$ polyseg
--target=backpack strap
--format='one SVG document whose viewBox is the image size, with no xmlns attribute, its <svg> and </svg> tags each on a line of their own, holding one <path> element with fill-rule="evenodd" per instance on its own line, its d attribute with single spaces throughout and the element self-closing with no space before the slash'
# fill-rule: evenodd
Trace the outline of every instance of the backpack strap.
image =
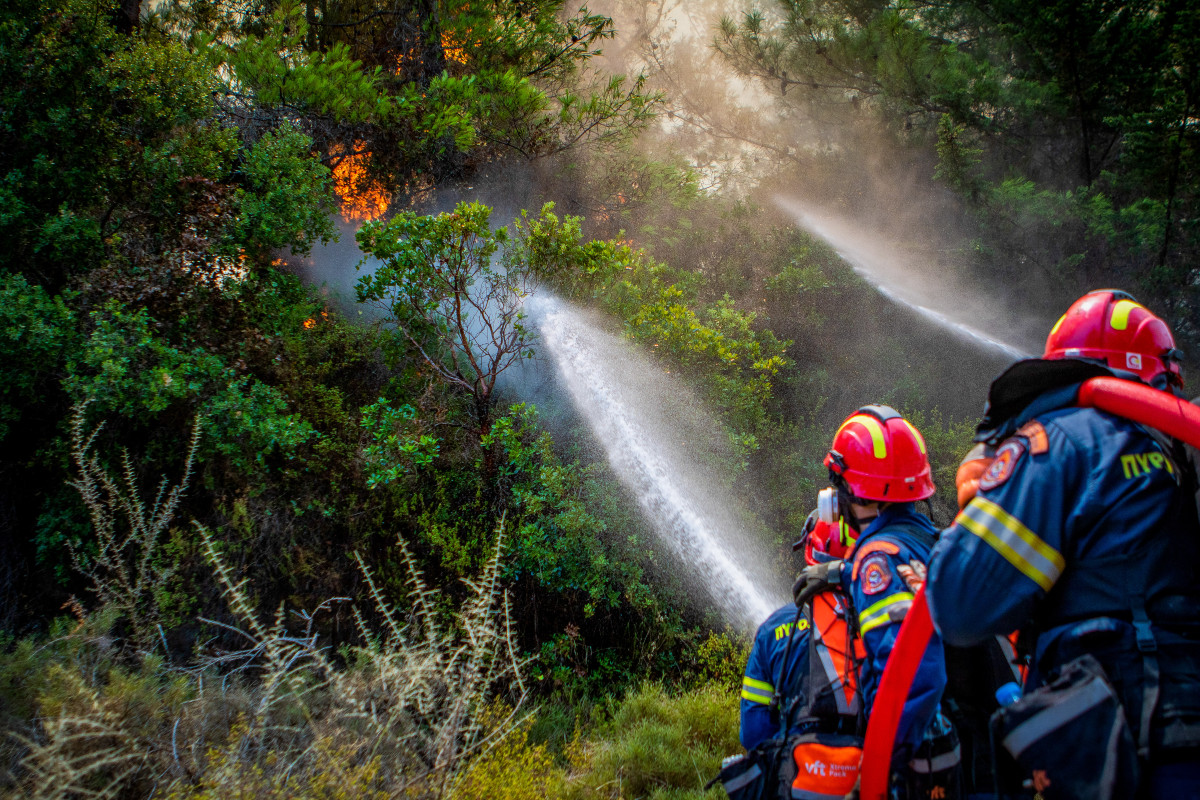
<svg viewBox="0 0 1200 800">
<path fill-rule="evenodd" d="M 1132 621 L 1135 631 L 1138 650 L 1141 654 L 1143 663 L 1143 693 L 1138 742 L 1138 754 L 1141 759 L 1148 760 L 1150 755 L 1150 735 L 1152 718 L 1159 699 L 1160 673 L 1157 652 L 1157 645 L 1142 595 L 1138 594 L 1131 600 L 1132 612 Z"/>
<path fill-rule="evenodd" d="M 790 674 L 790 660 L 797 632 L 804 616 L 807 605 L 803 605 L 798 607 L 790 628 L 787 643 L 785 647 L 779 678 L 774 696 L 771 701 L 778 714 L 780 725 L 779 738 L 786 738 L 795 708 L 800 700 L 790 683 L 793 678 Z M 786 703 L 782 698 L 786 698 Z"/>
<path fill-rule="evenodd" d="M 851 733 L 860 735 L 865 723 L 863 704 L 858 684 L 858 676 L 861 658 L 856 647 L 858 642 L 851 627 L 854 616 L 850 604 L 839 590 L 826 590 L 813 597 L 805 606 L 804 615 L 809 624 L 808 660 L 805 671 L 784 685 L 786 695 L 781 716 L 785 732 L 796 725 L 827 733 Z"/>
</svg>

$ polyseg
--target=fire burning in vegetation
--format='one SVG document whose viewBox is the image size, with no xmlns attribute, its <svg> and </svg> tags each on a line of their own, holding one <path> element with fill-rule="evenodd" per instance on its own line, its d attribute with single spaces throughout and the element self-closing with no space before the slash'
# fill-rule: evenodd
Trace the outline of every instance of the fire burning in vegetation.
<svg viewBox="0 0 1200 800">
<path fill-rule="evenodd" d="M 465 65 L 468 60 L 468 53 L 465 42 L 459 42 L 447 32 L 443 32 L 441 36 L 441 43 L 445 60 L 449 64 L 461 66 Z"/>
<path fill-rule="evenodd" d="M 330 152 L 334 160 L 333 173 L 333 187 L 340 200 L 342 219 L 347 222 L 360 222 L 373 220 L 383 215 L 389 207 L 392 197 L 379 179 L 371 175 L 368 169 L 371 157 L 365 151 L 365 143 L 355 140 L 352 151 L 346 154 L 342 145 L 334 145 Z"/>
<path fill-rule="evenodd" d="M 470 59 L 469 46 L 478 46 L 482 43 L 477 41 L 472 44 L 465 40 L 460 40 L 449 32 L 442 32 L 440 39 L 442 54 L 447 71 L 454 75 L 462 74 L 463 69 Z M 419 45 L 412 45 L 404 52 L 398 54 L 395 58 L 394 74 L 403 76 L 410 67 L 420 67 L 424 53 L 424 48 Z"/>
<path fill-rule="evenodd" d="M 302 327 L 307 330 L 311 330 L 317 326 L 318 322 L 318 317 L 319 315 L 320 321 L 327 321 L 329 317 L 328 311 L 322 311 L 318 314 L 303 320 Z"/>
</svg>

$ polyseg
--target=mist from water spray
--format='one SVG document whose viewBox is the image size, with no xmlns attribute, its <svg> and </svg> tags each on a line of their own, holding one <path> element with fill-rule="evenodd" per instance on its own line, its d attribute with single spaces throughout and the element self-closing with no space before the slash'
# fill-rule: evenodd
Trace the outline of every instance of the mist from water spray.
<svg viewBox="0 0 1200 800">
<path fill-rule="evenodd" d="M 705 425 L 710 433 L 718 424 L 710 419 L 698 420 L 685 391 L 629 343 L 588 320 L 586 313 L 552 296 L 542 295 L 526 301 L 528 312 L 540 329 L 543 351 L 553 359 L 561 383 L 582 419 L 591 427 L 615 474 L 637 499 L 658 536 L 679 557 L 731 622 L 755 626 L 786 599 L 777 577 L 766 568 L 771 562 L 762 533 L 756 536 L 747 514 L 737 514 L 738 504 L 732 493 L 724 490 L 713 472 L 697 461 L 696 451 L 678 440 L 682 430 L 669 419 L 681 412 L 692 416 L 693 428 Z"/>
<path fill-rule="evenodd" d="M 772 558 L 766 547 L 769 535 L 741 506 L 731 492 L 723 490 L 716 470 L 703 464 L 720 427 L 682 385 L 629 342 L 609 332 L 587 313 L 542 290 L 524 302 L 530 325 L 540 330 L 539 352 L 549 357 L 556 375 L 552 391 L 562 391 L 602 448 L 614 473 L 640 504 L 648 523 L 665 546 L 678 557 L 681 568 L 714 603 L 729 623 L 753 627 L 788 598 L 779 576 L 770 569 Z M 374 306 L 354 303 L 354 282 L 379 264 L 372 258 L 365 259 L 354 243 L 354 227 L 343 224 L 341 242 L 315 248 L 311 258 L 293 260 L 292 268 L 307 284 L 319 286 L 331 302 L 371 320 L 381 312 Z M 507 374 L 505 385 L 518 396 L 528 396 L 533 389 L 531 375 Z"/>
<path fill-rule="evenodd" d="M 1030 340 L 1025 332 L 1044 331 L 1049 321 L 1030 313 L 1020 304 L 1020 287 L 979 286 L 977 282 L 957 281 L 953 271 L 930 268 L 938 261 L 935 241 L 946 235 L 949 247 L 963 246 L 953 241 L 953 222 L 943 207 L 945 196 L 895 163 L 907 160 L 887 158 L 894 143 L 874 139 L 858 114 L 840 115 L 829 106 L 817 110 L 801 101 L 780 101 L 782 90 L 762 81 L 742 79 L 711 49 L 710 42 L 722 14 L 738 17 L 746 6 L 736 0 L 666 0 L 656 5 L 610 0 L 605 10 L 615 14 L 624 29 L 637 31 L 644 41 L 625 45 L 625 59 L 613 65 L 620 70 L 649 69 L 657 88 L 667 89 L 669 114 L 659 135 L 690 153 L 699 172 L 704 175 L 705 159 L 737 163 L 741 181 L 725 175 L 719 183 L 722 194 L 747 185 L 754 196 L 756 182 L 778 187 L 780 170 L 799 169 L 792 177 L 810 190 L 837 195 L 843 186 L 858 187 L 872 197 L 867 207 L 886 209 L 890 224 L 887 231 L 865 212 L 856 196 L 856 222 L 791 196 L 775 198 L 775 203 L 797 224 L 827 242 L 858 274 L 892 302 L 915 313 L 967 343 L 1007 359 L 1027 358 L 1042 342 Z M 904 248 L 884 240 L 896 232 L 910 240 Z M 854 152 L 853 158 L 838 158 L 835 153 Z"/>
<path fill-rule="evenodd" d="M 899 250 L 888 250 L 870 241 L 861 231 L 845 221 L 817 213 L 791 198 L 775 197 L 776 205 L 795 220 L 801 227 L 823 240 L 864 279 L 891 301 L 911 309 L 932 322 L 964 339 L 1000 352 L 1013 359 L 1030 358 L 1031 353 L 982 330 L 976 325 L 996 320 L 996 310 L 992 305 L 972 298 L 945 275 L 927 275 Z M 934 306 L 954 311 L 938 311 Z M 1007 327 L 1023 329 L 1010 323 Z"/>
</svg>

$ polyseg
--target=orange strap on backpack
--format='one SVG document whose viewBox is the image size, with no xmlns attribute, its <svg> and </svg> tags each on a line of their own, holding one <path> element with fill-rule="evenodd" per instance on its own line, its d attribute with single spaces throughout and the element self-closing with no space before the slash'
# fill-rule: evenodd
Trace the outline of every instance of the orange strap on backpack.
<svg viewBox="0 0 1200 800">
<path fill-rule="evenodd" d="M 958 505 L 960 512 L 978 492 L 980 479 L 995 458 L 995 449 L 983 443 L 978 443 L 970 450 L 959 465 L 955 478 Z"/>
</svg>

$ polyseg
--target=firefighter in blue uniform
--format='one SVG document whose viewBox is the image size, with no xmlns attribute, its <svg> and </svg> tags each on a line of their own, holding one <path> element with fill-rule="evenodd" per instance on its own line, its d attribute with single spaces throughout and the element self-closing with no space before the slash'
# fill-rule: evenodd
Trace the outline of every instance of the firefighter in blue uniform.
<svg viewBox="0 0 1200 800">
<path fill-rule="evenodd" d="M 924 440 L 915 427 L 889 406 L 863 406 L 839 427 L 825 461 L 833 486 L 820 494 L 818 508 L 826 519 L 849 523 L 841 528 L 849 535 L 847 564 L 841 575 L 843 590 L 856 612 L 857 632 L 864 654 L 858 680 L 868 716 L 901 624 L 925 578 L 926 566 L 937 531 L 928 518 L 916 512 L 913 503 L 931 496 L 935 491 Z M 938 711 L 946 680 L 944 653 L 936 636 L 926 651 L 906 701 L 898 729 L 893 761 L 896 771 L 940 771 L 927 761 L 913 758 L 934 733 L 947 742 L 953 735 Z M 938 768 L 949 769 L 954 753 L 939 753 Z"/>
<path fill-rule="evenodd" d="M 740 741 L 749 750 L 766 741 L 802 733 L 795 755 L 798 764 L 806 745 L 859 754 L 844 763 L 857 774 L 866 717 L 903 618 L 925 578 L 925 567 L 937 530 L 927 518 L 915 512 L 913 503 L 934 493 L 924 440 L 916 429 L 889 406 L 865 406 L 840 425 L 825 462 L 834 485 L 820 493 L 818 509 L 805 525 L 805 569 L 794 587 L 795 603 L 777 610 L 759 627 L 743 679 Z M 902 714 L 894 756 L 897 796 L 954 798 L 959 789 L 958 744 L 952 727 L 938 711 L 946 677 L 942 646 L 936 640 L 927 650 Z M 831 787 L 809 786 L 804 770 L 798 771 L 790 796 L 825 796 Z M 722 778 L 731 796 L 747 785 L 742 771 Z M 834 793 L 840 796 L 853 787 L 853 774 L 850 783 Z"/>
<path fill-rule="evenodd" d="M 861 709 L 857 689 L 857 665 L 847 626 L 845 605 L 829 589 L 841 588 L 835 585 L 810 599 L 799 613 L 796 604 L 788 604 L 770 615 L 757 631 L 742 684 L 740 741 L 747 750 L 783 732 L 781 714 L 788 714 L 787 736 L 810 730 L 843 733 L 861 733 Z M 848 552 L 836 527 L 819 520 L 815 511 L 809 517 L 793 550 L 803 549 L 806 566 L 836 563 Z M 810 660 L 815 657 L 822 662 L 814 674 Z M 818 630 L 816 642 L 811 641 L 814 625 Z M 786 657 L 789 666 L 785 674 L 781 668 Z M 795 626 L 794 642 L 787 644 Z"/>
<path fill-rule="evenodd" d="M 858 665 L 851 628 L 851 611 L 836 578 L 841 572 L 846 549 L 834 527 L 818 520 L 815 510 L 809 517 L 793 550 L 803 549 L 807 567 L 826 566 L 822 580 L 771 615 L 758 629 L 745 672 L 741 697 L 741 741 L 748 754 L 725 760 L 719 780 L 733 799 L 777 797 L 782 798 L 841 797 L 853 789 L 858 773 L 865 719 L 857 686 Z"/>
<path fill-rule="evenodd" d="M 1165 390 L 1181 386 L 1174 342 L 1165 324 L 1125 293 L 1102 290 L 1079 299 L 1051 330 L 1043 358 L 1018 362 L 993 383 L 977 441 L 989 449 L 976 493 L 935 547 L 927 594 L 936 627 L 948 644 L 968 645 L 1019 629 L 1031 661 L 1026 690 L 1047 682 L 1062 666 L 1087 653 L 1099 661 L 1120 700 L 1142 763 L 1141 797 L 1200 798 L 1200 538 L 1193 492 L 1195 476 L 1176 448 L 1131 421 L 1074 403 L 1080 382 L 1101 375 L 1142 381 Z M 1094 762 L 1097 776 L 1105 754 L 1101 751 Z"/>
<path fill-rule="evenodd" d="M 787 675 L 799 675 L 807 670 L 808 639 L 809 633 L 807 620 L 798 617 L 796 606 L 790 603 L 774 611 L 758 628 L 745 671 L 741 691 L 740 742 L 748 750 L 782 732 L 779 713 L 780 701 L 776 699 L 776 691 L 784 677 L 784 660 L 786 655 L 788 666 Z M 795 625 L 795 640 L 789 645 Z"/>
</svg>

